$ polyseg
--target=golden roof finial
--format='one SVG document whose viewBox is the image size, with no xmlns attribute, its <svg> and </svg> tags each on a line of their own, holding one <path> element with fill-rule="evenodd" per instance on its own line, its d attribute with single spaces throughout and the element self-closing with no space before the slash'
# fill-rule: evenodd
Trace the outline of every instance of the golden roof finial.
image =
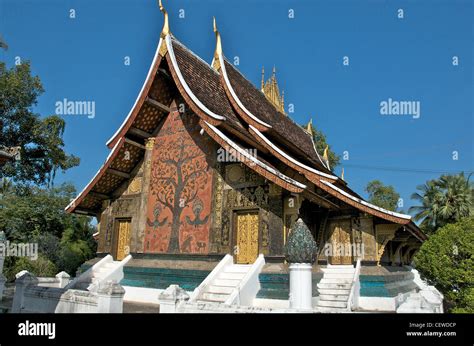
<svg viewBox="0 0 474 346">
<path fill-rule="evenodd" d="M 218 30 L 217 29 L 216 20 L 214 16 L 213 18 L 213 29 L 216 36 L 216 44 L 215 55 L 220 54 L 218 55 L 222 54 L 222 47 L 220 34 Z"/>
<path fill-rule="evenodd" d="M 329 148 L 327 144 L 326 146 L 323 153 L 323 157 L 325 161 L 328 161 L 328 150 Z"/>
<path fill-rule="evenodd" d="M 169 27 L 168 14 L 164 7 L 163 8 L 162 1 L 160 0 L 158 0 L 159 6 L 160 11 L 164 14 L 164 22 L 161 34 L 160 35 L 161 38 L 165 38 L 170 32 Z"/>
<path fill-rule="evenodd" d="M 312 119 L 311 117 L 306 127 L 306 131 L 310 134 L 312 135 Z"/>
<path fill-rule="evenodd" d="M 344 178 L 344 168 L 342 168 L 341 177 L 342 180 L 346 180 Z"/>
<path fill-rule="evenodd" d="M 262 71 L 261 86 L 261 90 L 263 93 L 264 89 L 264 66 L 262 66 Z"/>
<path fill-rule="evenodd" d="M 219 70 L 220 68 L 220 62 L 219 57 L 222 53 L 222 47 L 220 34 L 217 28 L 216 20 L 214 16 L 213 18 L 213 30 L 216 36 L 216 45 L 213 62 L 212 61 L 212 66 L 215 70 Z"/>
</svg>

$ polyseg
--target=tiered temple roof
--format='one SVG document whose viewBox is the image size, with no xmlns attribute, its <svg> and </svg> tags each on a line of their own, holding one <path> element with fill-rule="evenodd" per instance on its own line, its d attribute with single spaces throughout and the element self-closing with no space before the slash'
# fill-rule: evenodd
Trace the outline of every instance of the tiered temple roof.
<svg viewBox="0 0 474 346">
<path fill-rule="evenodd" d="M 103 200 L 111 197 L 116 189 L 130 178 L 133 170 L 142 159 L 146 149 L 144 140 L 155 136 L 161 120 L 171 111 L 172 101 L 178 94 L 199 118 L 202 129 L 224 149 L 238 151 L 244 158 L 243 163 L 270 181 L 293 193 L 301 193 L 330 210 L 349 206 L 388 221 L 403 225 L 420 240 L 427 238 L 412 221 L 410 216 L 386 210 L 365 201 L 347 186 L 346 182 L 333 174 L 326 163 L 316 151 L 312 136 L 309 132 L 294 122 L 284 113 L 283 102 L 278 90 L 274 96 L 280 98 L 281 104 L 276 103 L 263 91 L 258 89 L 241 74 L 224 56 L 220 35 L 215 24 L 216 46 L 213 63 L 209 64 L 188 49 L 170 33 L 166 11 L 161 7 L 165 15 L 165 21 L 155 55 L 144 84 L 131 110 L 122 125 L 107 143 L 112 152 L 94 177 L 79 195 L 66 207 L 66 211 L 97 215 L 101 210 Z M 249 147 L 257 148 L 258 156 L 250 156 L 244 148 Z M 126 150 L 130 154 L 124 159 Z M 278 170 L 282 165 L 287 168 Z M 271 79 L 267 84 L 271 87 Z"/>
</svg>

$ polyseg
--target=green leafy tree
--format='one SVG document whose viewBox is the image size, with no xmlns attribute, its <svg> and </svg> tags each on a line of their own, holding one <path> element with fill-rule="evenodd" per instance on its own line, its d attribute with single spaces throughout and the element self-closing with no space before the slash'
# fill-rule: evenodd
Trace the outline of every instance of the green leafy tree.
<svg viewBox="0 0 474 346">
<path fill-rule="evenodd" d="M 75 195 L 75 188 L 71 185 L 66 183 L 53 188 L 25 187 L 12 193 L 5 194 L 0 200 L 0 231 L 4 231 L 9 241 L 20 243 L 31 242 L 38 243 L 38 248 L 40 255 L 52 262 L 58 271 L 65 270 L 70 274 L 74 274 L 77 267 L 85 261 L 93 257 L 96 249 L 96 244 L 92 237 L 95 229 L 91 224 L 91 218 L 86 216 L 72 215 L 65 212 L 64 208 Z M 8 267 L 16 267 L 16 260 L 7 262 Z"/>
<path fill-rule="evenodd" d="M 425 241 L 414 259 L 415 266 L 429 283 L 435 285 L 444 295 L 451 312 L 463 312 L 474 313 L 474 217 L 464 218 L 455 223 L 445 225 L 439 229 Z"/>
<path fill-rule="evenodd" d="M 60 238 L 64 230 L 71 226 L 77 216 L 65 213 L 64 208 L 75 195 L 75 190 L 73 186 L 68 184 L 63 184 L 57 187 L 46 189 L 35 187 L 24 189 L 19 192 L 5 195 L 0 201 L 0 231 L 4 231 L 7 237 L 10 241 L 27 242 L 32 240 L 43 234 L 48 233 Z"/>
<path fill-rule="evenodd" d="M 7 70 L 5 63 L 0 62 L 0 112 L 1 116 L 0 127 L 0 147 L 20 147 L 20 160 L 6 163 L 0 171 L 0 178 L 7 177 L 12 178 L 16 183 L 52 184 L 58 168 L 64 171 L 79 164 L 79 159 L 73 155 L 68 155 L 64 150 L 64 143 L 62 138 L 65 127 L 64 120 L 55 115 L 42 118 L 32 110 L 37 103 L 37 99 L 44 92 L 39 76 L 31 76 L 30 64 L 26 62 Z"/>
<path fill-rule="evenodd" d="M 414 214 L 414 219 L 421 222 L 422 229 L 429 233 L 436 231 L 436 229 L 450 223 L 456 222 L 462 218 L 472 215 L 473 205 L 473 189 L 472 185 L 462 172 L 460 175 L 442 175 L 439 179 L 427 181 L 425 184 L 417 187 L 418 192 L 412 194 L 411 198 L 419 202 L 419 205 L 410 208 L 409 212 Z"/>
<path fill-rule="evenodd" d="M 340 157 L 333 151 L 327 141 L 325 134 L 321 131 L 317 129 L 312 124 L 311 128 L 313 140 L 315 144 L 315 148 L 322 159 L 325 149 L 328 145 L 328 159 L 331 170 L 338 166 L 340 161 Z M 306 129 L 307 125 L 300 125 Z"/>
<path fill-rule="evenodd" d="M 19 272 L 23 270 L 27 270 L 34 275 L 40 277 L 53 277 L 58 273 L 58 269 L 56 265 L 50 260 L 41 254 L 35 261 L 26 257 L 22 257 L 10 262 L 11 265 L 7 266 L 5 271 L 7 280 L 11 281 L 15 280 L 15 275 Z"/>
<path fill-rule="evenodd" d="M 369 195 L 369 202 L 385 209 L 392 211 L 397 211 L 398 203 L 400 196 L 396 191 L 393 186 L 389 185 L 384 185 L 381 181 L 377 180 L 373 180 L 368 183 L 365 190 Z"/>
</svg>

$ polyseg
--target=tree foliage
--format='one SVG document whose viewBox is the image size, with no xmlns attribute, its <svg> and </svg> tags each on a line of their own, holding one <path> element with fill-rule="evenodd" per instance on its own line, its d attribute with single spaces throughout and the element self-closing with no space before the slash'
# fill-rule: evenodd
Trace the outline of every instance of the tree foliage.
<svg viewBox="0 0 474 346">
<path fill-rule="evenodd" d="M 415 256 L 414 261 L 416 267 L 429 282 L 434 285 L 444 294 L 448 304 L 452 306 L 452 312 L 465 312 L 474 313 L 474 217 L 464 218 L 457 222 L 452 224 L 448 224 L 438 230 L 425 241 L 419 251 Z"/>
<path fill-rule="evenodd" d="M 455 222 L 472 214 L 473 206 L 473 187 L 466 176 L 462 173 L 458 175 L 442 175 L 439 179 L 427 181 L 426 183 L 417 187 L 418 192 L 412 194 L 411 198 L 419 202 L 419 205 L 410 208 L 409 212 L 414 213 L 414 219 L 421 222 L 420 227 L 428 233 L 432 233 L 437 229 L 449 223 Z"/>
<path fill-rule="evenodd" d="M 390 185 L 384 185 L 381 181 L 377 180 L 371 180 L 367 185 L 365 190 L 369 195 L 369 202 L 385 209 L 392 211 L 397 211 L 398 203 L 400 196 L 396 191 L 394 187 Z"/>
<path fill-rule="evenodd" d="M 5 63 L 0 61 L 0 111 L 1 116 L 0 127 L 0 147 L 20 147 L 20 160 L 7 163 L 0 171 L 0 178 L 8 177 L 19 183 L 51 184 L 58 169 L 66 170 L 79 164 L 79 159 L 73 155 L 68 155 L 64 150 L 64 143 L 62 138 L 66 124 L 63 119 L 55 115 L 42 118 L 32 110 L 37 103 L 37 99 L 44 91 L 39 77 L 31 75 L 30 63 L 26 62 L 7 70 Z"/>
<path fill-rule="evenodd" d="M 57 187 L 47 188 L 32 187 L 12 190 L 2 195 L 0 199 L 0 231 L 4 231 L 7 238 L 10 242 L 21 243 L 38 243 L 38 249 L 41 256 L 52 263 L 57 271 L 64 270 L 73 275 L 78 266 L 88 259 L 92 258 L 95 252 L 95 243 L 92 236 L 96 229 L 90 224 L 91 218 L 86 216 L 71 215 L 65 212 L 64 208 L 76 194 L 75 188 L 69 184 L 63 184 Z M 8 267 L 18 268 L 19 258 L 9 262 Z M 25 260 L 19 263 L 25 264 Z"/>
</svg>

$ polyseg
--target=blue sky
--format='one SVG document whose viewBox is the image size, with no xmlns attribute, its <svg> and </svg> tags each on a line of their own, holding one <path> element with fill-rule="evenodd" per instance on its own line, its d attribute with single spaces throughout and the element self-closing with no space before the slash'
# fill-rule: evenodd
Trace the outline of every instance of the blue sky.
<svg viewBox="0 0 474 346">
<path fill-rule="evenodd" d="M 311 116 L 316 127 L 322 130 L 337 153 L 349 152 L 349 160 L 342 161 L 336 172 L 345 166 L 345 177 L 351 187 L 364 196 L 364 188 L 369 180 L 378 179 L 394 186 L 404 200 L 405 211 L 412 203 L 410 196 L 418 185 L 445 172 L 472 171 L 474 167 L 473 88 L 473 2 L 467 0 L 371 1 L 244 1 L 199 1 L 163 0 L 170 15 L 171 30 L 178 39 L 209 63 L 212 59 L 215 42 L 212 26 L 212 16 L 216 16 L 223 43 L 224 54 L 231 60 L 237 56 L 240 62 L 238 67 L 248 79 L 259 85 L 262 65 L 266 67 L 267 75 L 275 64 L 280 87 L 285 90 L 285 104 L 293 104 L 295 112 L 289 115 L 297 122 L 306 123 Z M 151 63 L 164 19 L 155 0 L 28 0 L 0 0 L 0 33 L 9 45 L 9 51 L 0 50 L 0 59 L 12 67 L 16 57 L 31 61 L 34 74 L 39 75 L 46 91 L 39 100 L 36 111 L 43 115 L 55 114 L 55 102 L 63 100 L 95 101 L 96 117 L 64 115 L 67 124 L 64 138 L 67 151 L 81 157 L 81 165 L 57 176 L 55 184 L 71 180 L 80 191 L 101 165 L 110 151 L 104 145 L 126 117 L 138 94 Z M 380 102 L 389 100 L 420 102 L 421 115 L 417 120 L 409 115 L 380 115 Z M 459 66 L 452 66 L 453 55 L 459 58 Z M 404 19 L 398 18 L 398 9 L 404 9 Z M 349 66 L 343 66 L 343 56 L 349 57 Z M 458 151 L 458 160 L 453 160 L 453 151 Z M 124 60 L 128 55 L 131 65 L 125 65 Z M 75 10 L 75 19 L 70 18 L 71 9 Z M 180 10 L 184 10 L 184 18 L 179 18 Z M 290 8 L 295 18 L 289 18 Z"/>
</svg>

